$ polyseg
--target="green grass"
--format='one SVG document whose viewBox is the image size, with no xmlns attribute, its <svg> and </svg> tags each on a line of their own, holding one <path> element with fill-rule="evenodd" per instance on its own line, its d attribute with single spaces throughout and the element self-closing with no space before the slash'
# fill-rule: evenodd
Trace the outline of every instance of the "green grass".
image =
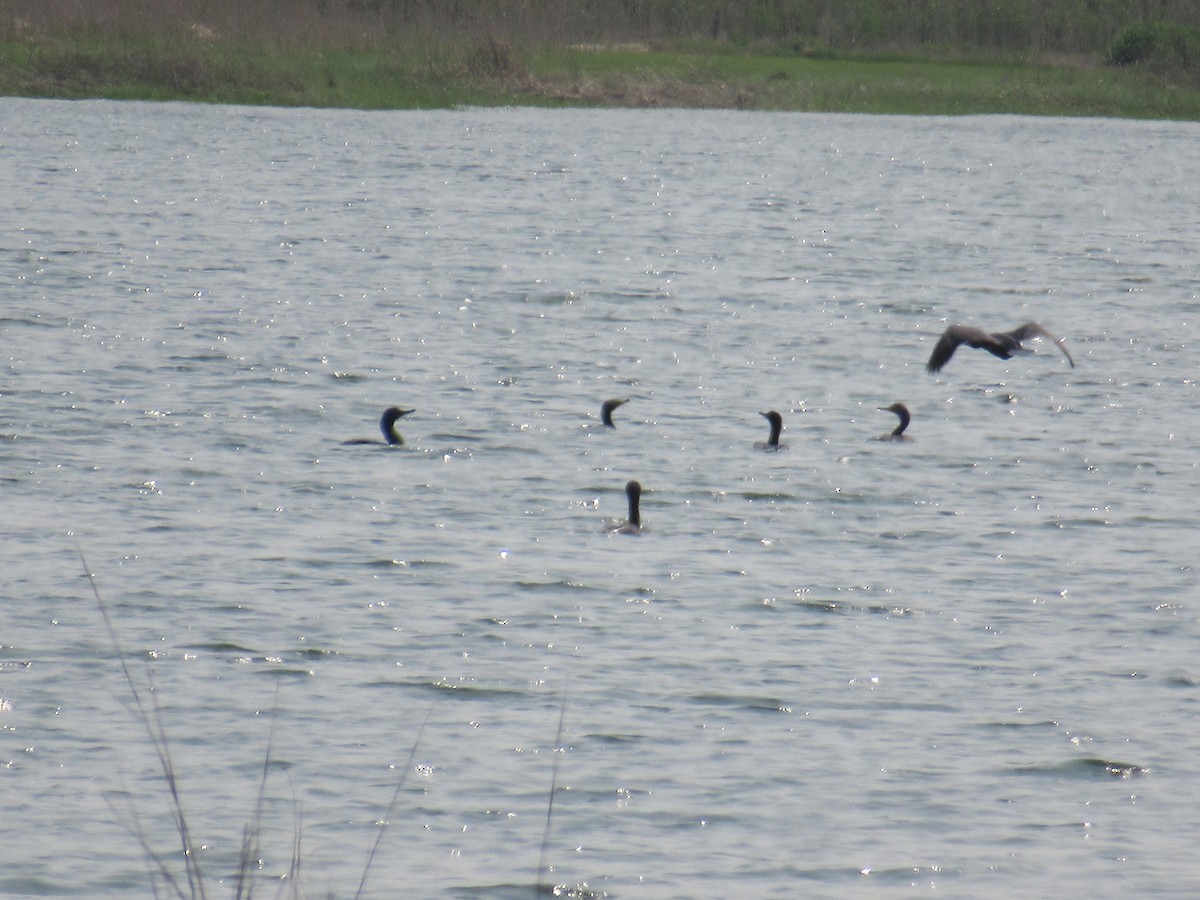
<svg viewBox="0 0 1200 900">
<path fill-rule="evenodd" d="M 425 60 L 417 61 L 390 53 L 312 49 L 285 52 L 227 44 L 208 44 L 182 39 L 140 39 L 119 41 L 90 39 L 67 42 L 56 41 L 34 46 L 10 41 L 0 43 L 0 93 L 26 97 L 185 100 L 216 103 L 331 106 L 370 108 L 422 108 L 493 102 L 497 96 L 466 78 L 439 72 Z"/>
<path fill-rule="evenodd" d="M 1085 61 L 1054 65 L 985 57 L 941 59 L 892 52 L 873 55 L 822 50 L 818 55 L 801 55 L 780 44 L 741 49 L 727 42 L 681 41 L 678 49 L 617 46 L 585 49 L 564 47 L 518 50 L 492 37 L 447 43 L 403 42 L 395 45 L 354 48 L 303 46 L 286 49 L 227 40 L 207 40 L 188 33 L 114 34 L 86 28 L 51 37 L 0 40 L 0 93 L 17 96 L 195 101 L 199 102 L 378 109 L 505 105 L 677 107 L 955 115 L 990 113 L 1104 116 L 1200 120 L 1200 86 L 1168 84 L 1143 70 Z"/>
<path fill-rule="evenodd" d="M 965 114 L 1004 113 L 1200 119 L 1200 89 L 1168 87 L 1140 72 L 1099 65 L 1041 65 L 1020 61 L 970 60 L 938 61 L 918 58 L 854 56 L 820 58 L 765 55 L 615 51 L 557 50 L 532 54 L 529 68 L 547 95 L 556 95 L 564 102 L 607 105 L 668 105 L 680 98 L 684 104 L 780 110 L 961 115 Z"/>
</svg>

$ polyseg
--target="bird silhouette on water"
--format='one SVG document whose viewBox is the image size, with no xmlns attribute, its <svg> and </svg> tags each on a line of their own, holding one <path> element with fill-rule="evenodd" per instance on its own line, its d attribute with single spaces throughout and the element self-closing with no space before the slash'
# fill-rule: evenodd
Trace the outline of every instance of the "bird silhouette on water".
<svg viewBox="0 0 1200 900">
<path fill-rule="evenodd" d="M 978 349 L 983 349 L 1002 359 L 1010 359 L 1014 352 L 1023 350 L 1023 342 L 1036 337 L 1046 337 L 1057 345 L 1074 368 L 1074 361 L 1062 342 L 1038 323 L 1030 321 L 1009 332 L 988 332 L 976 327 L 964 325 L 950 325 L 943 333 L 936 344 L 926 365 L 926 370 L 931 373 L 937 373 L 946 365 L 961 344 Z"/>
<path fill-rule="evenodd" d="M 770 426 L 770 435 L 768 440 L 764 442 L 760 441 L 754 444 L 755 449 L 769 451 L 786 450 L 788 445 L 779 443 L 782 429 L 782 417 L 779 412 L 772 410 L 759 413 L 769 420 Z"/>
<path fill-rule="evenodd" d="M 396 430 L 395 425 L 400 418 L 415 411 L 393 406 L 384 411 L 380 421 L 380 428 L 387 444 L 396 446 L 403 445 L 403 438 Z M 378 439 L 360 438 L 344 441 L 343 445 L 360 445 L 381 444 Z"/>
<path fill-rule="evenodd" d="M 606 526 L 604 530 L 612 534 L 622 534 L 637 535 L 641 533 L 642 527 L 639 504 L 642 488 L 639 482 L 635 480 L 629 480 L 625 488 L 628 504 L 628 518 L 623 521 L 617 521 Z"/>
<path fill-rule="evenodd" d="M 902 442 L 913 441 L 911 437 L 904 434 L 905 429 L 909 426 L 911 418 L 910 412 L 905 404 L 897 402 L 887 407 L 880 407 L 879 410 L 895 413 L 899 418 L 899 422 L 894 430 L 890 433 L 878 436 L 877 440 L 883 441 Z"/>
<path fill-rule="evenodd" d="M 616 427 L 612 417 L 612 412 L 622 405 L 628 402 L 627 398 L 625 399 L 610 399 L 603 402 L 601 409 L 601 418 L 603 426 L 612 427 Z"/>
</svg>

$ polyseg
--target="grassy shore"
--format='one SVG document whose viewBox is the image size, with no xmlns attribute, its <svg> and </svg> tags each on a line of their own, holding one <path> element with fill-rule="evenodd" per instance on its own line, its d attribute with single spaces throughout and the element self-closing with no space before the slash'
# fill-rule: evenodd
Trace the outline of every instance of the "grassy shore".
<svg viewBox="0 0 1200 900">
<path fill-rule="evenodd" d="M 532 58 L 531 71 L 539 101 L 609 106 L 673 106 L 811 111 L 953 115 L 994 113 L 1200 119 L 1200 89 L 1170 88 L 1144 75 L 1084 61 L 1050 64 L 985 59 L 935 60 L 879 54 L 821 58 L 721 53 L 641 52 L 610 49 L 602 51 L 561 50 L 539 53 Z"/>
<path fill-rule="evenodd" d="M 871 26 L 882 36 L 870 45 L 848 30 L 813 36 L 756 37 L 749 31 L 734 31 L 703 2 L 689 33 L 679 22 L 673 37 L 659 21 L 626 22 L 616 37 L 650 36 L 643 40 L 615 40 L 612 29 L 595 29 L 605 41 L 584 42 L 593 32 L 571 31 L 561 20 L 518 23 L 500 16 L 481 21 L 478 10 L 508 9 L 504 3 L 477 5 L 474 17 L 436 19 L 428 6 L 420 21 L 399 14 L 421 4 L 350 2 L 312 6 L 297 0 L 286 19 L 251 1 L 200 21 L 198 10 L 164 4 L 154 19 L 138 18 L 126 0 L 86 7 L 92 17 L 79 18 L 78 3 L 55 10 L 56 0 L 32 3 L 0 0 L 0 95 L 34 97 L 136 99 L 374 109 L 501 105 L 715 108 L 958 115 L 990 113 L 1200 119 L 1200 79 L 1192 72 L 1108 64 L 1100 36 L 1082 33 L 1056 47 L 1032 49 L 1029 24 L 997 37 L 994 24 L 972 37 L 954 31 L 910 40 L 888 23 Z M 464 7 L 448 1 L 439 10 Z"/>
</svg>

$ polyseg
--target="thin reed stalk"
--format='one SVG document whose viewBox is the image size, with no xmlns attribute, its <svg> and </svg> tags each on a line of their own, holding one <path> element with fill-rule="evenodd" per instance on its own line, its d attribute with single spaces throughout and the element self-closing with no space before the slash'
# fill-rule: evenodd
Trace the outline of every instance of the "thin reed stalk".
<svg viewBox="0 0 1200 900">
<path fill-rule="evenodd" d="M 546 818 L 539 855 L 535 884 L 537 890 L 542 890 L 543 879 L 548 873 L 546 861 L 552 830 L 553 809 L 557 787 L 559 764 L 562 752 L 562 742 L 568 693 L 568 685 L 564 685 L 557 731 L 552 752 L 553 758 L 552 775 L 547 805 Z M 554 886 L 549 886 L 549 891 L 554 892 Z"/>
<path fill-rule="evenodd" d="M 159 885 L 165 885 L 170 894 L 185 900 L 206 900 L 205 881 L 193 849 L 192 839 L 164 726 L 151 682 L 151 701 L 147 703 L 129 668 L 126 657 L 109 612 L 81 549 L 77 547 L 77 552 L 103 620 L 108 637 L 117 654 L 126 685 L 133 700 L 137 715 L 154 747 L 162 776 L 171 796 L 171 812 L 180 845 L 184 867 L 182 879 L 168 861 L 154 848 L 130 799 L 127 811 L 130 831 L 152 865 L 151 875 L 154 897 L 160 896 Z M 255 875 L 266 790 L 273 756 L 275 717 L 273 713 L 253 813 L 243 828 L 237 867 L 233 880 L 235 900 L 252 900 L 256 885 Z M 425 730 L 435 708 L 431 706 L 417 732 L 367 858 L 354 897 L 358 900 L 363 894 L 371 868 L 398 804 Z M 288 895 L 299 899 L 302 864 L 302 824 L 297 800 L 293 789 L 293 805 L 295 812 L 291 858 L 285 878 Z M 278 708 L 279 688 L 277 684 L 274 709 Z M 106 797 L 109 808 L 116 812 L 115 804 Z M 562 723 L 560 718 L 559 733 L 561 737 Z"/>
<path fill-rule="evenodd" d="M 434 708 L 431 706 L 417 733 L 416 737 L 411 747 L 400 778 L 395 787 L 390 802 L 380 823 L 376 839 L 368 855 L 355 896 L 356 900 L 362 895 L 371 866 L 374 860 L 385 832 L 388 826 L 410 771 L 412 770 L 416 752 L 426 726 L 431 718 Z"/>
<path fill-rule="evenodd" d="M 140 845 L 153 861 L 159 874 L 178 896 L 206 899 L 202 874 L 194 853 L 190 831 L 180 795 L 175 770 L 161 717 L 161 710 L 155 699 L 148 708 L 129 669 L 125 655 L 109 614 L 81 548 L 76 548 L 87 579 L 100 611 L 109 638 L 117 654 L 126 683 L 135 704 L 138 716 L 155 750 L 161 773 L 170 793 L 172 814 L 180 845 L 188 890 L 186 894 L 164 859 L 151 847 L 139 822 L 135 819 L 136 835 Z M 155 692 L 151 682 L 150 693 Z"/>
<path fill-rule="evenodd" d="M 278 708 L 279 686 L 277 682 L 267 742 L 253 816 L 243 827 L 242 839 L 235 879 L 235 899 L 240 900 L 250 900 L 253 893 L 253 878 L 254 864 L 258 854 L 258 843 L 267 783 L 273 752 L 273 743 L 275 720 L 275 712 Z"/>
</svg>

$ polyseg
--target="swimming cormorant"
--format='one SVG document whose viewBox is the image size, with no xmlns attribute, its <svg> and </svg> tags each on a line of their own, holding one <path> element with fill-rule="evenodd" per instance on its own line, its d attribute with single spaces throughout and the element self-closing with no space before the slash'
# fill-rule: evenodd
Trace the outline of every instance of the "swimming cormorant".
<svg viewBox="0 0 1200 900">
<path fill-rule="evenodd" d="M 904 442 L 914 440 L 909 436 L 905 435 L 904 432 L 910 422 L 911 417 L 908 408 L 902 403 L 897 402 L 887 407 L 880 407 L 879 410 L 893 412 L 899 417 L 899 423 L 892 432 L 879 436 L 876 440 L 887 441 Z"/>
<path fill-rule="evenodd" d="M 1009 332 L 990 333 L 971 326 L 961 325 L 951 325 L 944 332 L 933 349 L 925 370 L 931 373 L 937 373 L 947 364 L 960 344 L 964 343 L 973 348 L 984 349 L 1001 359 L 1010 359 L 1013 353 L 1022 349 L 1022 342 L 1035 337 L 1045 337 L 1053 341 L 1065 355 L 1073 368 L 1074 361 L 1062 342 L 1039 324 L 1031 321 Z"/>
<path fill-rule="evenodd" d="M 603 425 L 609 427 L 616 427 L 612 419 L 612 413 L 615 409 L 628 402 L 628 398 L 624 399 L 610 399 L 603 402 L 601 409 L 601 417 Z"/>
<path fill-rule="evenodd" d="M 782 416 L 776 411 L 773 410 L 768 412 L 761 412 L 760 415 L 764 416 L 770 423 L 771 430 L 769 439 L 765 442 L 756 442 L 753 447 L 758 450 L 775 451 L 787 449 L 787 444 L 780 444 L 780 436 L 782 428 Z"/>
<path fill-rule="evenodd" d="M 403 445 L 403 438 L 395 429 L 396 422 L 402 417 L 416 411 L 409 409 L 404 409 L 397 407 L 389 407 L 383 414 L 380 421 L 380 428 L 388 445 Z M 342 442 L 346 445 L 378 444 L 382 442 L 375 439 L 367 439 L 361 438 Z"/>
<path fill-rule="evenodd" d="M 616 534 L 626 534 L 637 535 L 641 533 L 641 520 L 639 506 L 639 502 L 642 489 L 640 483 L 635 480 L 630 480 L 626 485 L 625 489 L 628 500 L 628 518 L 623 521 L 618 521 L 607 526 L 604 530 L 609 533 Z"/>
</svg>

